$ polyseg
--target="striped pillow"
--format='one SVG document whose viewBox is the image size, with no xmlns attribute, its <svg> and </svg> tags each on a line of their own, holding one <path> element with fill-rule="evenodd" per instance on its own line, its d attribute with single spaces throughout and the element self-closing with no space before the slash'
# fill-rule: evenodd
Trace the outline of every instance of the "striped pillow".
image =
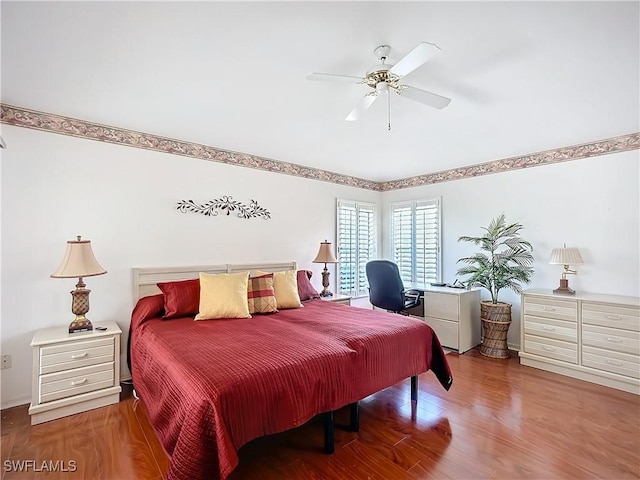
<svg viewBox="0 0 640 480">
<path fill-rule="evenodd" d="M 277 306 L 273 283 L 273 274 L 267 274 L 249 278 L 248 289 L 248 299 L 249 311 L 251 314 L 258 313 L 272 313 L 277 312 Z"/>
</svg>

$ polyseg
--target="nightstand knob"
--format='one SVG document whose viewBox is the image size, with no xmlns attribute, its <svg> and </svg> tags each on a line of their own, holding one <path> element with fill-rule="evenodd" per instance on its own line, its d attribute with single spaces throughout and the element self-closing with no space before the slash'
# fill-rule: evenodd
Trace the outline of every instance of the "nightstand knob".
<svg viewBox="0 0 640 480">
<path fill-rule="evenodd" d="M 86 352 L 84 352 L 80 354 L 72 354 L 71 357 L 73 359 L 79 359 L 84 358 L 89 354 Z"/>
<path fill-rule="evenodd" d="M 71 384 L 73 386 L 81 385 L 87 382 L 87 378 L 86 377 L 81 380 L 76 381 L 72 381 Z"/>
</svg>

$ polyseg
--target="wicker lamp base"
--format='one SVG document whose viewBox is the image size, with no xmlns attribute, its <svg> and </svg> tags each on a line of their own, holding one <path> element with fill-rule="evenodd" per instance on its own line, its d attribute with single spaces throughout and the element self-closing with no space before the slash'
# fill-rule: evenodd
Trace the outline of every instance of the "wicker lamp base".
<svg viewBox="0 0 640 480">
<path fill-rule="evenodd" d="M 480 349 L 480 353 L 485 356 L 493 358 L 510 358 L 507 342 L 507 336 L 511 320 L 511 304 L 503 303 L 494 304 L 490 302 L 481 302 L 481 316 L 483 335 L 483 341 Z"/>
</svg>

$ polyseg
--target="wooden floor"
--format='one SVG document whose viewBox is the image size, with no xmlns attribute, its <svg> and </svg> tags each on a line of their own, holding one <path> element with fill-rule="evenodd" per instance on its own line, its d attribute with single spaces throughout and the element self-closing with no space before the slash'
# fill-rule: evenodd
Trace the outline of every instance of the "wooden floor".
<svg viewBox="0 0 640 480">
<path fill-rule="evenodd" d="M 509 360 L 488 359 L 473 351 L 463 355 L 447 355 L 454 375 L 454 384 L 449 393 L 442 389 L 431 373 L 421 374 L 418 407 L 410 402 L 409 380 L 364 399 L 361 403 L 360 433 L 352 433 L 337 427 L 335 455 L 323 455 L 323 424 L 318 418 L 293 431 L 254 440 L 240 450 L 240 464 L 230 479 L 448 479 L 493 478 L 497 479 L 640 478 L 640 397 L 630 394 L 519 365 L 516 355 Z M 119 404 L 31 427 L 25 406 L 2 411 L 2 479 L 22 478 L 107 479 L 161 479 L 168 469 L 168 461 L 149 424 L 142 404 L 126 394 Z M 59 461 L 58 468 L 69 468 L 71 461 L 75 462 L 75 472 L 8 472 L 7 466 L 18 460 Z M 348 409 L 336 413 L 337 426 L 348 424 Z"/>
</svg>

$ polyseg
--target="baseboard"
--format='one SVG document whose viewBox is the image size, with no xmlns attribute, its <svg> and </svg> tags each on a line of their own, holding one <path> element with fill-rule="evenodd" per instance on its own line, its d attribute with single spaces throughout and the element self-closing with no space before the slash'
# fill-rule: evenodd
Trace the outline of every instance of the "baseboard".
<svg viewBox="0 0 640 480">
<path fill-rule="evenodd" d="M 16 400 L 0 404 L 0 409 L 3 410 L 16 407 L 25 405 L 29 405 L 31 401 L 31 400 L 30 396 L 29 398 L 25 399 Z"/>
</svg>

